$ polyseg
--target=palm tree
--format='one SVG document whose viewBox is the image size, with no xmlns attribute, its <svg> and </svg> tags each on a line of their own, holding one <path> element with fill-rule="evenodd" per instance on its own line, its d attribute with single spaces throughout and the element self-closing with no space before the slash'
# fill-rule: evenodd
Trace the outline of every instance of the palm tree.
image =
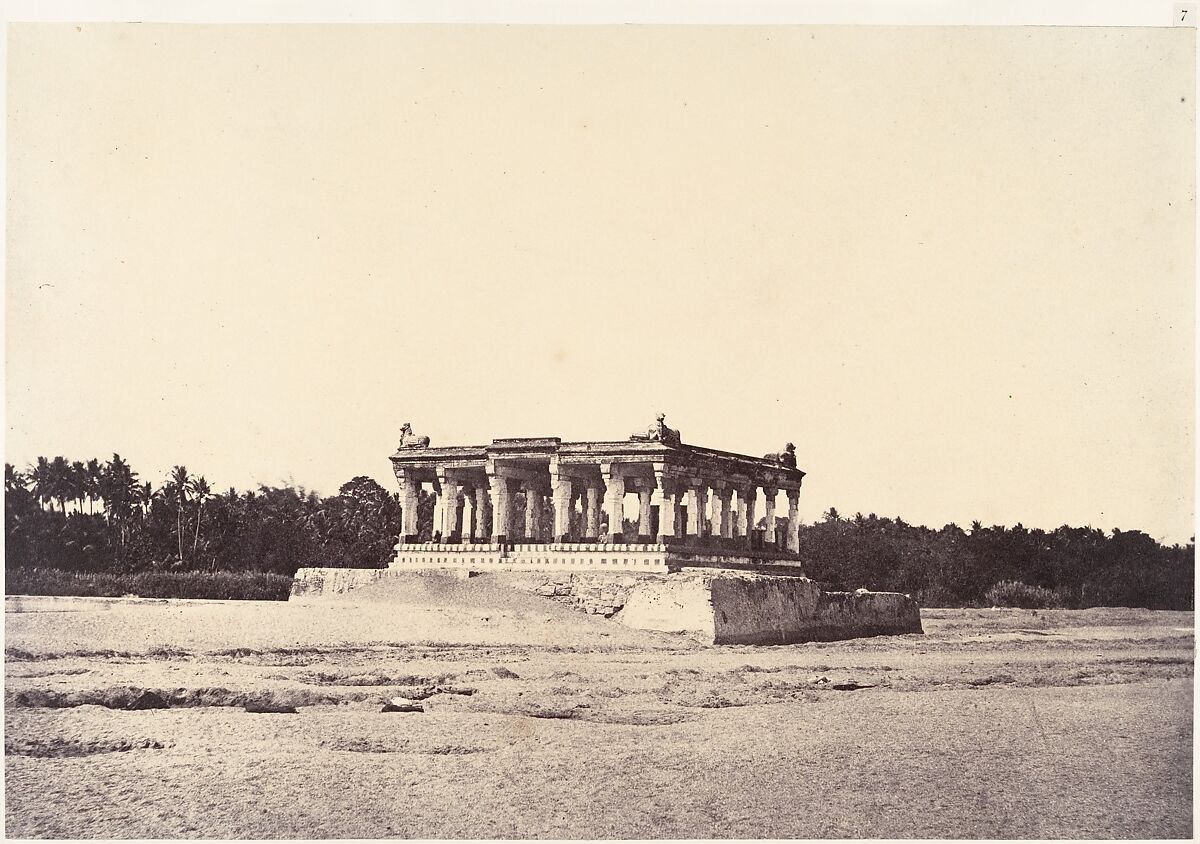
<svg viewBox="0 0 1200 844">
<path fill-rule="evenodd" d="M 114 453 L 112 458 L 108 463 L 101 467 L 99 487 L 104 503 L 105 514 L 110 526 L 116 533 L 118 551 L 122 559 L 129 537 L 129 519 L 137 490 L 137 476 L 119 454 Z"/>
<path fill-rule="evenodd" d="M 201 527 L 201 520 L 204 501 L 213 495 L 210 486 L 202 475 L 190 481 L 190 488 L 197 501 L 197 508 L 195 532 L 193 542 L 193 561 L 197 560 L 197 550 Z M 215 557 L 212 566 L 215 571 Z"/>
<path fill-rule="evenodd" d="M 89 514 L 94 513 L 94 504 L 96 500 L 100 495 L 102 467 L 98 460 L 93 458 L 88 460 L 85 465 L 86 481 L 86 492 L 89 504 Z"/>
<path fill-rule="evenodd" d="M 5 468 L 4 485 L 6 494 L 10 494 L 19 489 L 25 489 L 27 480 L 26 476 L 20 472 L 12 464 L 5 462 Z"/>
<path fill-rule="evenodd" d="M 51 496 L 59 501 L 61 511 L 65 516 L 65 501 L 70 493 L 71 479 L 70 471 L 71 471 L 70 463 L 62 456 L 56 456 L 50 463 Z"/>
<path fill-rule="evenodd" d="M 53 480 L 49 461 L 44 457 L 39 456 L 35 465 L 30 467 L 29 476 L 33 484 L 33 494 L 43 506 L 53 501 Z"/>
<path fill-rule="evenodd" d="M 82 513 L 82 503 L 88 492 L 88 479 L 86 465 L 81 461 L 73 461 L 69 467 L 70 493 L 71 500 L 76 503 L 79 513 Z"/>
<path fill-rule="evenodd" d="M 172 470 L 169 483 L 166 489 L 167 494 L 174 499 L 176 505 L 177 525 L 177 537 L 178 551 L 180 562 L 184 562 L 183 539 L 183 514 L 187 501 L 187 495 L 190 483 L 188 471 L 184 465 L 176 465 Z"/>
</svg>

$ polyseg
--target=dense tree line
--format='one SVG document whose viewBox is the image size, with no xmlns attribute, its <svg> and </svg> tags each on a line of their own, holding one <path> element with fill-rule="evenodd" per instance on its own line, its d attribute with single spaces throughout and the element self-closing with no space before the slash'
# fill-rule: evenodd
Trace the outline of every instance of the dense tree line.
<svg viewBox="0 0 1200 844">
<path fill-rule="evenodd" d="M 261 486 L 256 491 L 216 493 L 203 476 L 192 475 L 185 466 L 176 466 L 160 485 L 142 481 L 120 454 L 106 462 L 40 458 L 25 473 L 5 464 L 5 548 L 7 566 L 32 566 L 91 572 L 190 571 L 258 571 L 291 575 L 301 566 L 373 567 L 387 564 L 400 528 L 399 499 L 370 478 L 358 476 L 342 486 L 337 495 L 323 497 L 302 488 Z M 422 497 L 422 522 L 432 525 L 433 497 Z"/>
<path fill-rule="evenodd" d="M 205 479 L 177 465 L 159 485 L 142 481 L 126 461 L 116 454 L 106 462 L 40 458 L 24 472 L 5 464 L 5 549 L 7 566 L 118 573 L 186 571 L 262 572 L 291 575 L 302 566 L 375 567 L 387 564 L 401 527 L 399 497 L 362 475 L 344 484 L 336 495 L 323 497 L 302 488 L 261 486 L 255 491 L 216 493 Z M 831 508 L 816 524 L 800 526 L 800 551 L 808 575 L 832 588 L 898 591 L 912 594 L 925 606 L 986 605 L 989 589 L 998 584 L 1025 584 L 1065 606 L 1117 605 L 1192 609 L 1194 597 L 1194 544 L 1165 546 L 1140 531 L 1061 527 L 1051 531 L 973 524 L 966 531 L 953 523 L 936 530 L 870 514 L 844 518 Z M 422 539 L 433 539 L 433 497 L 422 491 L 417 522 Z"/>
<path fill-rule="evenodd" d="M 844 518 L 833 508 L 816 524 L 800 527 L 800 551 L 810 577 L 842 589 L 868 588 L 912 594 L 924 606 L 987 605 L 987 590 L 1001 582 L 1017 582 L 1053 592 L 1058 604 L 1066 607 L 1111 606 L 1193 609 L 1195 544 L 1164 546 L 1143 532 L 1115 530 L 1110 534 L 1095 528 L 1063 526 L 1050 531 L 1018 525 L 985 527 L 976 520 L 967 531 L 952 523 L 936 530 L 870 514 Z"/>
</svg>

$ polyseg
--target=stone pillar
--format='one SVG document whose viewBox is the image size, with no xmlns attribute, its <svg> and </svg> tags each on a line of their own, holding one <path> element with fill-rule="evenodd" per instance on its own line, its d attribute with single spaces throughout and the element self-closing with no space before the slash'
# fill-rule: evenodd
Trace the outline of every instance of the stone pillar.
<svg viewBox="0 0 1200 844">
<path fill-rule="evenodd" d="M 661 493 L 662 499 L 659 511 L 658 542 L 663 543 L 676 539 L 678 507 L 677 490 L 674 482 L 668 479 L 663 475 L 657 475 L 656 479 Z"/>
<path fill-rule="evenodd" d="M 652 507 L 653 482 L 647 479 L 638 479 L 634 482 L 638 491 L 639 502 L 638 543 L 647 544 L 653 541 L 651 521 Z"/>
<path fill-rule="evenodd" d="M 688 492 L 688 534 L 697 539 L 703 538 L 706 534 L 704 529 L 705 521 L 704 511 L 707 501 L 707 487 L 704 482 L 697 479 L 692 479 Z"/>
<path fill-rule="evenodd" d="M 474 537 L 476 541 L 485 542 L 489 540 L 488 527 L 488 513 L 490 506 L 488 491 L 486 485 L 480 484 L 475 487 L 475 518 Z"/>
<path fill-rule="evenodd" d="M 593 482 L 588 485 L 586 492 L 586 509 L 584 523 L 584 538 L 595 543 L 599 538 L 600 516 L 600 486 Z"/>
<path fill-rule="evenodd" d="M 419 485 L 416 481 L 411 470 L 405 469 L 398 473 L 401 489 L 402 527 L 400 541 L 409 543 L 416 542 L 418 533 Z"/>
<path fill-rule="evenodd" d="M 492 543 L 507 543 L 511 537 L 510 533 L 512 517 L 510 505 L 510 496 L 507 479 L 499 475 L 489 475 L 492 510 Z"/>
<path fill-rule="evenodd" d="M 431 541 L 438 542 L 442 536 L 444 516 L 444 500 L 441 493 L 441 489 L 436 480 L 432 485 L 432 490 L 434 498 L 432 530 Z"/>
<path fill-rule="evenodd" d="M 570 502 L 569 516 L 570 524 L 570 541 L 575 542 L 581 541 L 585 535 L 586 490 L 580 489 L 578 483 L 572 482 L 573 493 Z"/>
<path fill-rule="evenodd" d="M 554 473 L 551 478 L 554 513 L 554 521 L 553 542 L 567 542 L 571 540 L 571 523 L 573 492 L 571 478 Z"/>
<path fill-rule="evenodd" d="M 753 548 L 753 535 L 755 523 L 755 505 L 756 487 L 752 485 L 738 490 L 739 504 L 739 519 L 738 526 L 739 536 L 743 538 L 746 548 Z"/>
<path fill-rule="evenodd" d="M 720 536 L 724 539 L 728 540 L 733 538 L 733 516 L 732 503 L 733 489 L 728 487 L 721 491 L 721 509 L 720 530 Z"/>
<path fill-rule="evenodd" d="M 711 486 L 710 490 L 711 498 L 711 504 L 709 518 L 707 524 L 707 528 L 709 535 L 719 537 L 721 534 L 721 529 L 722 491 L 720 482 L 714 482 Z"/>
<path fill-rule="evenodd" d="M 793 553 L 799 553 L 799 526 L 798 503 L 800 491 L 796 490 L 787 490 L 788 508 L 787 543 L 787 550 Z"/>
<path fill-rule="evenodd" d="M 775 511 L 776 499 L 778 492 L 778 488 L 769 486 L 763 488 L 764 492 L 764 517 L 766 528 L 764 542 L 772 547 L 776 547 L 775 522 Z"/>
<path fill-rule="evenodd" d="M 602 467 L 602 473 L 606 491 L 605 496 L 605 508 L 608 514 L 609 522 L 608 538 L 610 543 L 618 543 L 623 542 L 624 499 L 625 491 L 625 479 L 620 473 L 618 469 Z"/>
<path fill-rule="evenodd" d="M 523 534 L 525 542 L 530 543 L 540 541 L 540 521 L 542 505 L 542 495 L 535 482 L 529 481 L 523 484 L 525 499 L 524 529 Z"/>
<path fill-rule="evenodd" d="M 464 543 L 470 543 L 474 541 L 476 526 L 476 511 L 474 490 L 470 487 L 464 487 L 462 496 L 461 517 L 461 538 Z"/>
<path fill-rule="evenodd" d="M 715 537 L 727 538 L 731 535 L 730 502 L 731 490 L 722 482 L 718 481 L 712 483 L 712 510 L 710 523 L 711 527 L 711 535 Z"/>
<path fill-rule="evenodd" d="M 448 478 L 443 474 L 439 476 L 442 506 L 441 513 L 442 518 L 439 529 L 442 535 L 442 541 L 446 543 L 453 543 L 457 541 L 458 521 L 459 487 L 456 479 L 452 477 Z"/>
</svg>

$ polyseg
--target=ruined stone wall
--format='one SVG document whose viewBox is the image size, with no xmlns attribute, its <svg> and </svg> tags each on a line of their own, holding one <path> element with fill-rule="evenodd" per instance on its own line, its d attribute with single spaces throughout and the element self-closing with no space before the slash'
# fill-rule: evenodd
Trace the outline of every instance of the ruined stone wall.
<svg viewBox="0 0 1200 844">
<path fill-rule="evenodd" d="M 610 618 L 621 612 L 635 588 L 644 581 L 669 579 L 665 575 L 609 573 L 540 572 L 506 572 L 490 574 L 497 583 L 559 601 L 589 613 Z"/>
<path fill-rule="evenodd" d="M 806 641 L 824 641 L 880 635 L 922 632 L 918 607 L 910 597 L 896 593 L 874 593 L 863 590 L 854 593 L 824 592 L 812 581 L 794 578 L 729 576 L 716 578 L 711 582 L 714 634 L 716 643 L 780 643 Z"/>
<path fill-rule="evenodd" d="M 642 581 L 630 597 L 621 618 L 622 623 L 635 628 L 691 633 L 716 644 L 779 644 L 793 642 L 834 640 L 879 635 L 922 632 L 918 607 L 910 597 L 894 593 L 825 593 L 812 581 L 802 578 L 732 573 L 714 574 L 679 574 L 659 582 Z"/>
<path fill-rule="evenodd" d="M 645 582 L 630 595 L 621 617 L 622 623 L 633 628 L 694 635 L 709 643 L 715 640 L 715 627 L 711 585 L 712 575 L 688 575 L 678 574 L 659 582 Z"/>
<path fill-rule="evenodd" d="M 343 568 L 300 568 L 294 578 L 290 594 L 290 598 L 311 597 L 341 594 L 378 582 L 381 578 L 395 576 L 398 572 L 385 569 Z"/>
</svg>

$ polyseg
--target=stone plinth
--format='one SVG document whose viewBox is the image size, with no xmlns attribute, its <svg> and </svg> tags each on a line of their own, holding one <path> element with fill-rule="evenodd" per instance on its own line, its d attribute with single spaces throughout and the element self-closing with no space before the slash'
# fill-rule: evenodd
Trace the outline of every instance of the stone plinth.
<svg viewBox="0 0 1200 844">
<path fill-rule="evenodd" d="M 918 605 L 910 597 L 898 593 L 844 592 L 825 593 L 813 582 L 805 578 L 726 572 L 718 574 L 690 573 L 642 583 L 630 593 L 621 613 L 622 623 L 633 628 L 690 634 L 715 644 L 775 644 L 833 640 L 923 632 Z"/>
<path fill-rule="evenodd" d="M 291 597 L 304 599 L 343 595 L 388 577 L 406 574 L 470 576 L 484 573 L 500 585 L 570 604 L 585 612 L 605 616 L 633 628 L 689 635 L 711 644 L 777 644 L 923 632 L 919 609 L 910 597 L 896 593 L 824 592 L 808 578 L 712 568 L 684 566 L 672 571 L 526 569 L 474 569 L 460 566 L 448 568 L 406 569 L 301 569 L 297 573 Z"/>
</svg>

